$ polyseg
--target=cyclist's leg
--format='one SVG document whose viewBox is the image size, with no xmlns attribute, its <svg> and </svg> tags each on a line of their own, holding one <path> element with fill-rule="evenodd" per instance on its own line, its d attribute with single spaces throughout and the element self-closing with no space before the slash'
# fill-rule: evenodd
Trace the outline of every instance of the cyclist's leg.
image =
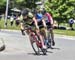
<svg viewBox="0 0 75 60">
<path fill-rule="evenodd" d="M 46 23 L 48 32 L 51 34 L 51 39 L 53 47 L 55 45 L 54 38 L 53 28 L 51 24 L 49 23 L 51 22 L 48 22 Z"/>
<path fill-rule="evenodd" d="M 25 35 L 24 30 L 24 28 L 23 23 L 20 23 L 20 26 L 22 35 Z"/>
<path fill-rule="evenodd" d="M 40 33 L 43 33 L 41 34 L 43 38 L 43 42 L 46 48 L 45 40 L 46 42 L 47 40 L 47 35 L 46 31 L 47 33 L 46 25 L 45 27 L 43 23 L 45 22 L 41 21 L 40 22 L 38 25 L 39 25 Z"/>
<path fill-rule="evenodd" d="M 41 41 L 42 45 L 43 48 L 46 49 L 46 46 L 44 44 L 44 40 L 42 35 L 41 35 L 39 30 L 37 29 L 36 28 L 36 33 Z"/>
<path fill-rule="evenodd" d="M 46 46 L 48 42 L 48 38 L 47 34 L 48 36 L 47 31 L 44 27 L 40 29 L 41 31 L 42 36 L 44 37 L 44 42 Z"/>
<path fill-rule="evenodd" d="M 31 39 L 31 36 L 32 34 L 35 35 L 35 33 L 31 31 L 29 31 L 29 35 L 28 33 L 29 37 L 31 44 L 32 44 L 34 40 Z"/>
<path fill-rule="evenodd" d="M 49 31 L 51 35 L 52 45 L 54 46 L 55 45 L 54 36 L 53 28 L 50 28 Z"/>
<path fill-rule="evenodd" d="M 48 35 L 47 31 L 48 32 L 46 28 L 44 28 L 44 36 L 45 40 L 48 40 L 48 36 L 46 35 Z"/>
</svg>

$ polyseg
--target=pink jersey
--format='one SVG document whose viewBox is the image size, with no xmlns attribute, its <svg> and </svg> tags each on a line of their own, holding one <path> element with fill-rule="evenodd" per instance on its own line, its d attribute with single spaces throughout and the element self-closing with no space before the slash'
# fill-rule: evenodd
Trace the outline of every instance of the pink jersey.
<svg viewBox="0 0 75 60">
<path fill-rule="evenodd" d="M 52 16 L 48 13 L 44 14 L 47 16 L 48 21 L 52 24 L 53 24 L 53 20 Z"/>
</svg>

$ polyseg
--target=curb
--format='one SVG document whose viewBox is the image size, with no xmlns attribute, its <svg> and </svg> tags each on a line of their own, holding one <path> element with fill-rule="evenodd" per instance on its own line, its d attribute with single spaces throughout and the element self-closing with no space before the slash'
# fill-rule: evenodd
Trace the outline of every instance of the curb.
<svg viewBox="0 0 75 60">
<path fill-rule="evenodd" d="M 60 38 L 71 39 L 72 40 L 73 39 L 74 41 L 75 37 L 75 36 L 70 36 L 57 34 L 54 34 L 56 38 L 58 35 Z M 0 31 L 4 31 L 15 32 L 20 32 L 20 30 L 16 30 L 4 29 L 0 29 Z"/>
<path fill-rule="evenodd" d="M 15 32 L 20 32 L 20 30 L 16 30 L 4 29 L 0 29 L 0 31 L 4 31 Z"/>
<path fill-rule="evenodd" d="M 55 34 L 55 37 L 62 38 L 64 39 L 75 40 L 75 36 L 69 36 L 65 35 Z M 59 36 L 60 37 L 58 37 L 58 36 Z"/>
</svg>

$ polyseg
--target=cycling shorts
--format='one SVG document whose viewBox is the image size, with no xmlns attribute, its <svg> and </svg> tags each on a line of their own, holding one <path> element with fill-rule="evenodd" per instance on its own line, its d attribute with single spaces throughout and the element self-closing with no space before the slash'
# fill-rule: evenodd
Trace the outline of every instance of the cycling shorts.
<svg viewBox="0 0 75 60">
<path fill-rule="evenodd" d="M 47 22 L 46 25 L 48 29 L 51 28 L 52 28 L 50 22 Z"/>
<path fill-rule="evenodd" d="M 44 22 L 40 21 L 39 20 L 38 25 L 40 29 L 43 28 L 44 28 L 43 23 Z M 31 26 L 35 26 L 33 21 L 31 25 Z"/>
</svg>

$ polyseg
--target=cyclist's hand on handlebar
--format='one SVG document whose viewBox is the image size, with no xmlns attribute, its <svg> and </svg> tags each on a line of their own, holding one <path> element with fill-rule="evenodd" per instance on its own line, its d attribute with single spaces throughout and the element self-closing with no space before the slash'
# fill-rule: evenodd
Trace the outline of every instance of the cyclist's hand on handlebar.
<svg viewBox="0 0 75 60">
<path fill-rule="evenodd" d="M 45 29 L 47 29 L 47 26 L 44 26 Z"/>
<path fill-rule="evenodd" d="M 36 28 L 37 29 L 39 30 L 39 27 L 37 25 Z"/>
</svg>

